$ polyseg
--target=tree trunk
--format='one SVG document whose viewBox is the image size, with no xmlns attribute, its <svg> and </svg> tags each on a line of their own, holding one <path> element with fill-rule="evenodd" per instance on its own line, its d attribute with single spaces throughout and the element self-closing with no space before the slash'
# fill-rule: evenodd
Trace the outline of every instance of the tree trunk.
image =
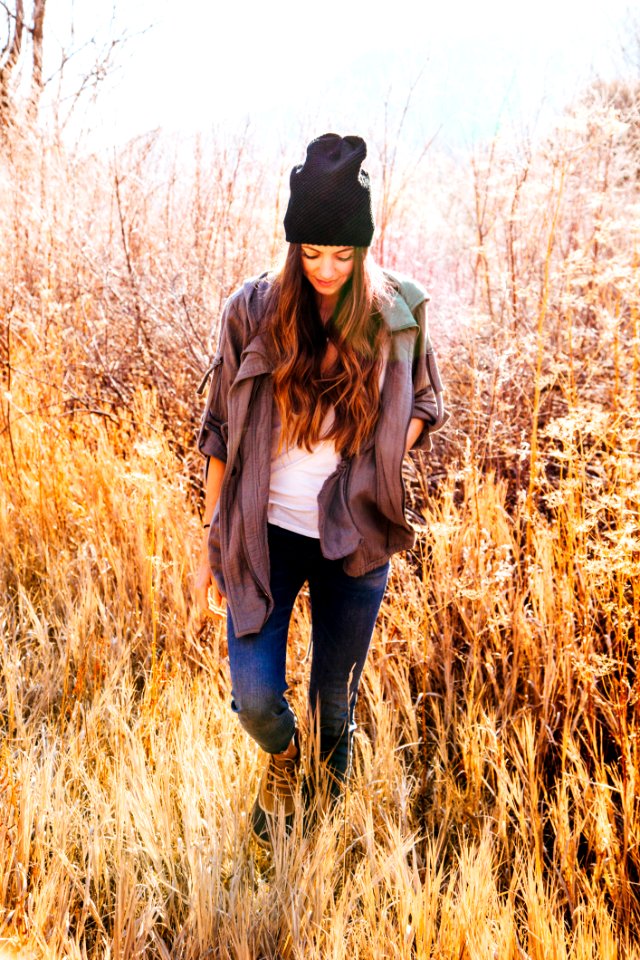
<svg viewBox="0 0 640 960">
<path fill-rule="evenodd" d="M 31 88 L 28 111 L 30 119 L 35 120 L 43 87 L 43 34 L 46 0 L 35 0 L 34 4 L 32 41 L 33 43 Z"/>
<path fill-rule="evenodd" d="M 7 10 L 8 22 L 8 37 L 7 42 L 0 56 L 0 126 L 9 126 L 13 121 L 14 108 L 10 90 L 11 78 L 20 56 L 24 23 L 24 13 L 23 0 L 16 0 L 15 9 L 15 23 L 12 31 L 11 24 L 12 15 Z"/>
</svg>

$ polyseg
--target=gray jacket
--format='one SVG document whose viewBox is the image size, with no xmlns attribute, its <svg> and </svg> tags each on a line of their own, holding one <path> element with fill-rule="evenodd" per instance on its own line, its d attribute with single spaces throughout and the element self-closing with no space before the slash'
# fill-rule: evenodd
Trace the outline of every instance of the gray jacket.
<svg viewBox="0 0 640 960">
<path fill-rule="evenodd" d="M 267 541 L 267 513 L 270 475 L 273 393 L 270 362 L 260 327 L 269 280 L 264 275 L 244 283 L 225 303 L 221 332 L 198 443 L 201 454 L 227 462 L 220 497 L 210 528 L 209 559 L 214 576 L 229 605 L 236 635 L 243 636 L 259 632 L 273 609 Z M 428 334 L 426 313 L 427 293 L 415 282 L 387 273 L 396 293 L 382 313 L 390 334 L 390 348 L 381 396 L 381 410 L 374 436 L 358 455 L 342 460 L 323 485 L 318 500 L 321 551 L 327 559 L 342 559 L 345 573 L 357 577 L 385 563 L 393 553 L 413 546 L 414 534 L 405 517 L 405 491 L 401 473 L 406 433 L 412 416 L 426 421 L 415 448 L 431 449 L 430 433 L 446 420 L 442 405 L 442 388 Z"/>
</svg>

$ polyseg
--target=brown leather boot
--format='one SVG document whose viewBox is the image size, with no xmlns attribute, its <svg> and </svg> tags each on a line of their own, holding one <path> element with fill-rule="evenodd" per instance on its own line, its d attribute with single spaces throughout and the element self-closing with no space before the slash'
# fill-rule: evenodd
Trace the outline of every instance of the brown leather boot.
<svg viewBox="0 0 640 960">
<path fill-rule="evenodd" d="M 264 846 L 270 844 L 269 827 L 269 820 L 280 813 L 284 815 L 289 826 L 293 818 L 295 790 L 300 759 L 301 760 L 297 728 L 292 739 L 297 752 L 292 758 L 281 754 L 270 754 L 260 784 L 258 794 L 251 812 L 251 828 L 255 839 Z"/>
</svg>

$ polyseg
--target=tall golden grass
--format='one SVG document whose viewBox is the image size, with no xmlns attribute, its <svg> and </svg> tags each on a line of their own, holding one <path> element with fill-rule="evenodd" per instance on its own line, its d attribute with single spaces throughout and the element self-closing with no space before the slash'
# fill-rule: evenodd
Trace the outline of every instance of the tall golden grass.
<svg viewBox="0 0 640 960">
<path fill-rule="evenodd" d="M 572 115 L 553 140 L 517 160 L 499 144 L 445 175 L 436 161 L 417 183 L 434 201 L 431 219 L 421 219 L 409 197 L 395 197 L 393 225 L 416 228 L 406 254 L 389 225 L 385 243 L 396 265 L 413 273 L 416 244 L 435 251 L 425 270 L 433 288 L 436 334 L 455 418 L 428 461 L 420 456 L 408 478 L 420 529 L 415 551 L 396 559 L 359 697 L 354 776 L 341 807 L 306 831 L 298 808 L 292 837 L 279 836 L 270 857 L 251 846 L 245 825 L 260 771 L 257 752 L 231 716 L 223 631 L 199 623 L 190 604 L 190 578 L 199 538 L 196 458 L 189 449 L 200 406 L 192 391 L 205 360 L 206 336 L 225 291 L 274 252 L 273 180 L 248 139 L 204 149 L 186 175 L 152 143 L 136 143 L 110 168 L 95 159 L 75 159 L 32 137 L 4 145 L 0 207 L 3 389 L 0 443 L 0 719 L 0 956 L 69 957 L 247 958 L 623 958 L 639 952 L 640 835 L 637 676 L 640 570 L 638 195 L 616 115 L 592 105 L 588 116 Z M 292 695 L 303 714 L 308 613 L 304 597 L 295 612 L 290 661 Z M 464 317 L 450 329 L 454 303 Z"/>
</svg>

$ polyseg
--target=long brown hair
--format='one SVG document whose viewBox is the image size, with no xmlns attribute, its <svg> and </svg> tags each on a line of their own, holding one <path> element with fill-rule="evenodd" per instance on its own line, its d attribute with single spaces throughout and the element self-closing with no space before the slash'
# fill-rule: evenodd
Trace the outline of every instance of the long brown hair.
<svg viewBox="0 0 640 960">
<path fill-rule="evenodd" d="M 303 273 L 301 245 L 291 243 L 283 268 L 273 281 L 267 308 L 267 339 L 274 364 L 273 380 L 275 400 L 282 425 L 281 442 L 284 446 L 300 445 L 308 449 L 319 440 L 331 438 L 342 455 L 350 456 L 360 451 L 364 443 L 373 433 L 379 414 L 380 392 L 380 376 L 385 329 L 380 310 L 383 302 L 389 295 L 382 273 L 367 255 L 367 248 L 354 248 L 353 273 L 343 288 L 334 317 L 326 327 L 322 323 L 314 290 Z M 328 340 L 334 342 L 338 357 L 327 370 L 321 370 Z M 322 436 L 323 421 L 332 406 L 335 414 L 331 428 Z"/>
</svg>

